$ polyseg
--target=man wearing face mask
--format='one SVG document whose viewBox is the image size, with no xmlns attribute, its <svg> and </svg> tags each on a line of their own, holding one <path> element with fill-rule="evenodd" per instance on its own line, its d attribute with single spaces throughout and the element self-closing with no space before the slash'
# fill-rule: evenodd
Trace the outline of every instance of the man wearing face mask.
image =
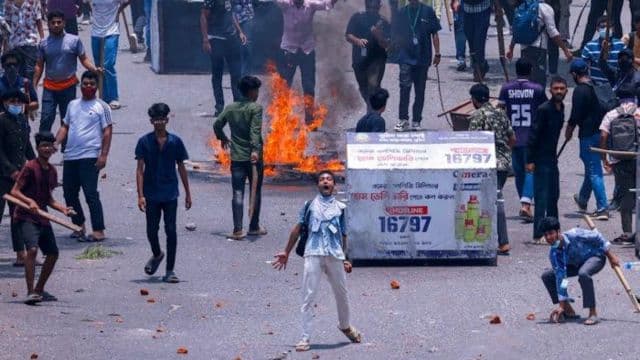
<svg viewBox="0 0 640 360">
<path fill-rule="evenodd" d="M 612 85 L 614 91 L 624 84 L 629 84 L 633 87 L 637 87 L 640 86 L 640 73 L 637 72 L 633 64 L 634 57 L 633 56 L 633 51 L 629 49 L 624 49 L 618 53 L 618 68 L 617 70 L 609 65 L 607 61 L 601 57 L 599 60 L 599 65 L 603 73 Z M 606 48 L 606 44 L 603 46 Z"/>
<path fill-rule="evenodd" d="M 607 258 L 612 267 L 620 266 L 619 259 L 610 250 L 610 243 L 596 230 L 589 230 L 582 228 L 574 228 L 563 233 L 560 232 L 560 225 L 556 217 L 546 217 L 541 222 L 540 226 L 547 244 L 551 245 L 549 256 L 552 268 L 544 272 L 541 277 L 554 305 L 559 304 L 558 308 L 552 311 L 550 319 L 553 322 L 561 322 L 567 319 L 580 319 L 570 304 L 571 300 L 567 291 L 569 281 L 568 278 L 577 276 L 583 294 L 583 307 L 589 309 L 588 318 L 584 321 L 584 325 L 596 325 L 599 321 L 596 309 L 595 291 L 592 277 L 603 269 Z"/>
<path fill-rule="evenodd" d="M 81 76 L 81 86 L 82 98 L 71 101 L 62 125 L 56 134 L 56 143 L 60 144 L 66 139 L 66 147 L 63 158 L 63 186 L 64 196 L 67 206 L 73 207 L 77 213 L 72 218 L 73 223 L 82 227 L 82 232 L 73 232 L 72 237 L 82 241 L 100 241 L 105 240 L 103 210 L 98 191 L 98 181 L 99 173 L 106 165 L 112 138 L 112 127 L 111 110 L 108 104 L 96 97 L 98 74 L 86 70 Z M 79 199 L 79 194 L 81 187 L 89 208 L 93 233 L 85 239 L 85 217 Z"/>
<path fill-rule="evenodd" d="M 352 65 L 361 95 L 367 105 L 368 110 L 372 109 L 368 98 L 375 93 L 379 88 L 385 71 L 387 56 L 387 48 L 389 45 L 390 25 L 388 21 L 379 14 L 381 6 L 381 0 L 365 0 L 365 12 L 360 12 L 353 15 L 348 24 L 346 32 L 346 40 L 353 45 L 352 54 Z"/>
<path fill-rule="evenodd" d="M 35 154 L 33 149 L 29 140 L 29 125 L 23 113 L 24 108 L 27 103 L 27 98 L 20 90 L 10 90 L 3 93 L 0 98 L 6 111 L 0 114 L 0 219 L 4 212 L 5 202 L 2 198 L 3 195 L 10 192 L 22 168 L 27 160 L 35 159 Z M 18 254 L 24 250 L 24 244 L 20 242 L 16 227 L 11 223 L 11 235 L 14 251 L 17 253 L 17 259 L 14 266 L 24 266 L 23 259 L 18 256 Z M 10 203 L 9 206 L 10 213 L 13 214 L 14 205 Z"/>
<path fill-rule="evenodd" d="M 601 17 L 599 21 L 597 37 L 585 45 L 582 51 L 581 57 L 586 61 L 589 66 L 591 80 L 595 84 L 608 83 L 609 81 L 605 74 L 601 70 L 599 63 L 606 35 L 606 27 L 607 21 L 606 17 Z M 606 61 L 610 68 L 617 70 L 618 66 L 618 55 L 625 47 L 624 43 L 619 39 L 615 38 L 610 38 L 611 45 L 607 55 Z"/>
<path fill-rule="evenodd" d="M 552 77 L 550 88 L 551 98 L 538 107 L 535 116 L 534 126 L 529 135 L 527 146 L 527 160 L 526 171 L 534 174 L 534 200 L 535 204 L 533 234 L 533 239 L 536 243 L 544 235 L 540 225 L 545 216 L 558 216 L 559 182 L 559 173 L 556 154 L 558 142 L 564 123 L 564 106 L 563 101 L 567 93 L 567 81 L 561 77 Z"/>
<path fill-rule="evenodd" d="M 49 36 L 40 42 L 33 83 L 38 84 L 44 71 L 46 71 L 43 89 L 42 102 L 42 111 L 40 125 L 40 132 L 50 132 L 58 109 L 61 119 L 65 117 L 69 102 L 76 98 L 76 85 L 78 81 L 76 76 L 78 59 L 86 69 L 92 71 L 102 71 L 96 68 L 85 52 L 84 46 L 78 36 L 65 32 L 65 24 L 64 13 L 57 10 L 47 13 Z"/>
<path fill-rule="evenodd" d="M 18 70 L 20 67 L 20 57 L 16 52 L 11 51 L 4 54 L 0 59 L 4 73 L 0 79 L 0 97 L 6 92 L 14 90 L 20 91 L 26 95 L 28 104 L 25 107 L 25 115 L 30 114 L 38 109 L 38 100 L 36 91 L 31 81 L 30 80 L 19 75 Z M 0 112 L 5 111 L 4 104 L 0 104 Z"/>
</svg>

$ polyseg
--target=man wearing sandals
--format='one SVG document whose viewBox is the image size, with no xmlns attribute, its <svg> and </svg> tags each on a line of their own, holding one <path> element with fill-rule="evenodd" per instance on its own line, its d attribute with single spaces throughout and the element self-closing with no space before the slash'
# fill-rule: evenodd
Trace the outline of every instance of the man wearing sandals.
<svg viewBox="0 0 640 360">
<path fill-rule="evenodd" d="M 77 213 L 72 218 L 73 223 L 82 227 L 83 232 L 71 234 L 80 241 L 101 241 L 105 239 L 103 210 L 98 191 L 98 181 L 99 173 L 106 165 L 112 137 L 112 127 L 111 110 L 105 102 L 96 98 L 98 75 L 90 71 L 85 71 L 81 77 L 81 87 L 82 97 L 71 101 L 62 125 L 57 133 L 56 142 L 59 144 L 67 140 L 63 158 L 63 190 L 66 204 L 74 208 Z M 89 208 L 93 233 L 85 239 L 85 217 L 78 197 L 81 188 Z"/>
<path fill-rule="evenodd" d="M 300 235 L 302 226 L 306 227 L 308 235 L 304 252 L 303 303 L 301 308 L 303 328 L 302 340 L 296 345 L 296 351 L 308 351 L 310 347 L 310 338 L 313 315 L 313 302 L 317 294 L 321 274 L 325 273 L 333 290 L 338 309 L 339 329 L 354 343 L 361 343 L 361 334 L 350 323 L 348 296 L 346 285 L 346 274 L 351 272 L 352 266 L 345 256 L 347 245 L 347 241 L 344 217 L 345 204 L 337 200 L 334 195 L 335 180 L 333 173 L 325 170 L 318 174 L 317 183 L 319 194 L 310 202 L 306 203 L 300 213 L 299 220 L 291 232 L 285 250 L 275 255 L 274 268 L 279 270 L 286 269 L 289 255 Z"/>
<path fill-rule="evenodd" d="M 13 222 L 18 230 L 19 236 L 24 243 L 26 250 L 22 251 L 25 264 L 25 276 L 28 293 L 25 304 L 31 305 L 43 301 L 57 301 L 56 297 L 45 291 L 44 287 L 55 266 L 59 253 L 53 231 L 50 222 L 37 214 L 38 209 L 46 211 L 47 207 L 53 208 L 68 216 L 72 212 L 72 208 L 66 207 L 52 197 L 52 191 L 57 185 L 57 170 L 49 163 L 49 159 L 56 150 L 53 145 L 55 140 L 54 135 L 46 131 L 36 134 L 35 139 L 38 157 L 27 162 L 20 173 L 10 194 L 29 205 L 29 210 L 17 207 L 14 213 Z M 46 257 L 37 283 L 34 288 L 35 265 L 38 247 Z"/>
<path fill-rule="evenodd" d="M 135 157 L 137 161 L 136 177 L 139 209 L 146 214 L 147 228 L 147 235 L 153 255 L 146 265 L 144 270 L 149 276 L 154 274 L 164 257 L 160 247 L 158 234 L 161 215 L 164 214 L 165 230 L 167 240 L 167 253 L 166 274 L 162 280 L 169 283 L 178 283 L 179 279 L 174 272 L 177 245 L 176 216 L 179 196 L 178 181 L 176 174 L 176 164 L 185 190 L 185 209 L 191 209 L 191 196 L 187 173 L 184 163 L 188 158 L 187 151 L 182 141 L 178 136 L 168 133 L 166 129 L 170 107 L 163 103 L 155 103 L 147 110 L 154 130 L 140 138 L 135 149 Z"/>
<path fill-rule="evenodd" d="M 605 264 L 607 257 L 612 267 L 619 266 L 619 260 L 610 250 L 610 243 L 596 230 L 589 230 L 577 227 L 561 234 L 558 219 L 554 217 L 546 217 L 541 221 L 540 228 L 543 232 L 546 241 L 551 247 L 549 255 L 552 269 L 545 271 L 542 275 L 542 280 L 554 304 L 559 304 L 558 308 L 552 311 L 550 318 L 551 322 L 559 322 L 565 319 L 578 319 L 579 317 L 570 304 L 570 299 L 567 291 L 568 285 L 568 278 L 577 276 L 583 295 L 583 307 L 589 309 L 588 318 L 584 321 L 584 325 L 596 325 L 599 321 L 597 313 L 594 286 L 592 276 L 601 271 Z"/>
<path fill-rule="evenodd" d="M 253 236 L 267 235 L 267 231 L 260 227 L 259 219 L 261 204 L 261 191 L 264 167 L 262 150 L 263 146 L 262 131 L 262 108 L 257 102 L 261 82 L 258 78 L 251 76 L 243 76 L 238 85 L 243 99 L 226 107 L 216 120 L 213 126 L 215 134 L 224 149 L 230 148 L 232 183 L 232 212 L 234 227 L 231 238 L 235 240 L 242 240 L 246 235 Z M 250 221 L 248 234 L 243 231 L 244 190 L 247 178 L 251 186 L 256 181 L 255 199 L 250 199 L 253 203 L 253 212 Z M 231 140 L 226 136 L 223 129 L 228 123 L 231 131 Z"/>
</svg>

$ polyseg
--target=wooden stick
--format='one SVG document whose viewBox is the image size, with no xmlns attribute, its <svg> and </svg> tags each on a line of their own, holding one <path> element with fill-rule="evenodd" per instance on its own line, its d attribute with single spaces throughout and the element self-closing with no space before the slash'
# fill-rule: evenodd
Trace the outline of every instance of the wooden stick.
<svg viewBox="0 0 640 360">
<path fill-rule="evenodd" d="M 39 208 L 36 214 L 44 218 L 60 225 L 73 231 L 78 232 L 83 232 L 81 227 L 70 222 L 55 216 Z M 30 210 L 29 206 L 25 203 L 19 199 L 14 197 L 9 194 L 6 194 L 2 197 L 6 200 L 18 206 L 27 210 Z"/>
<path fill-rule="evenodd" d="M 252 164 L 252 177 L 250 197 L 249 216 L 249 220 L 250 222 L 252 218 L 255 210 L 257 191 L 258 173 L 256 164 Z"/>
<path fill-rule="evenodd" d="M 623 158 L 633 158 L 637 157 L 638 153 L 637 152 L 621 151 L 612 150 L 604 149 L 596 147 L 590 147 L 590 150 L 597 153 L 610 155 Z"/>
<path fill-rule="evenodd" d="M 103 69 L 103 73 L 99 74 L 98 81 L 98 88 L 100 100 L 104 98 L 104 74 L 105 68 L 104 70 L 105 48 L 105 39 L 106 38 L 103 37 L 99 38 L 99 45 L 100 49 L 99 54 L 99 64 L 98 66 Z"/>
<path fill-rule="evenodd" d="M 627 294 L 634 308 L 634 312 L 640 313 L 640 305 L 624 275 L 620 267 L 616 265 L 613 269 L 617 277 L 621 283 Z M 584 215 L 583 218 L 591 230 L 597 230 L 595 225 L 592 219 L 588 215 Z"/>
</svg>

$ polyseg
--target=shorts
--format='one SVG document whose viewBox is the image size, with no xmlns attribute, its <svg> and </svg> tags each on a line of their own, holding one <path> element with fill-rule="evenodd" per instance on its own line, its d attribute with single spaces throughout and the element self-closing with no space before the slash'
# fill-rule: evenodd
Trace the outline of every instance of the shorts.
<svg viewBox="0 0 640 360">
<path fill-rule="evenodd" d="M 59 251 L 56 242 L 54 233 L 51 226 L 45 226 L 39 225 L 26 221 L 22 221 L 17 224 L 18 238 L 24 243 L 24 248 L 29 249 L 39 247 L 44 255 L 58 255 Z"/>
</svg>

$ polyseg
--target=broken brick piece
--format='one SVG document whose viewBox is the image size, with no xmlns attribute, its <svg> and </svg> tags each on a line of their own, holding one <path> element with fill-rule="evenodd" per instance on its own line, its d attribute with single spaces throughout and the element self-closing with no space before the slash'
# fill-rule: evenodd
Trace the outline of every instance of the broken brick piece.
<svg viewBox="0 0 640 360">
<path fill-rule="evenodd" d="M 526 318 L 526 319 L 532 321 L 536 319 L 534 318 L 536 318 L 534 313 L 529 313 Z"/>
<path fill-rule="evenodd" d="M 177 354 L 186 354 L 188 353 L 188 349 L 185 347 L 179 347 L 177 350 Z"/>
<path fill-rule="evenodd" d="M 154 303 L 157 301 L 153 298 L 149 298 L 148 300 L 147 298 L 147 303 Z"/>
<path fill-rule="evenodd" d="M 34 353 L 32 353 L 30 357 L 30 359 L 38 359 L 39 355 L 38 357 L 38 354 Z"/>
<path fill-rule="evenodd" d="M 400 288 L 400 283 L 396 280 L 392 280 L 390 283 L 390 285 L 391 289 L 392 289 L 396 290 Z"/>
<path fill-rule="evenodd" d="M 497 315 L 495 315 L 491 317 L 490 324 L 500 324 L 502 323 L 501 318 Z"/>
</svg>

